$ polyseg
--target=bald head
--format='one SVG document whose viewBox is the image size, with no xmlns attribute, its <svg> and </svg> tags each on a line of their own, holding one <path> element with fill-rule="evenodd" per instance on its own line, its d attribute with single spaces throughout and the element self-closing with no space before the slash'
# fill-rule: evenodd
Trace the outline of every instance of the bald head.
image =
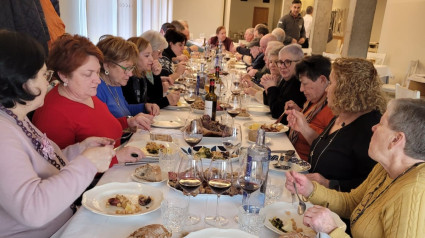
<svg viewBox="0 0 425 238">
<path fill-rule="evenodd" d="M 260 43 L 260 51 L 264 53 L 266 49 L 269 42 L 273 41 L 277 41 L 277 40 L 276 36 L 270 33 L 268 34 L 267 34 L 261 38 Z"/>
</svg>

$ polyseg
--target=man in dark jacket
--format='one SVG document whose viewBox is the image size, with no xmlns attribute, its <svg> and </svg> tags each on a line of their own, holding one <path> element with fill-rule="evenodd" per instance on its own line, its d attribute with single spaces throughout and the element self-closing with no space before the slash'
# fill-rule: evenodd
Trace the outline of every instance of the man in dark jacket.
<svg viewBox="0 0 425 238">
<path fill-rule="evenodd" d="M 283 44 L 287 45 L 293 43 L 297 43 L 301 45 L 305 42 L 306 36 L 306 34 L 304 26 L 304 21 L 300 13 L 301 9 L 301 5 L 302 5 L 300 0 L 293 0 L 292 2 L 291 11 L 280 19 L 277 26 L 278 27 L 282 28 L 285 32 L 286 33 L 286 37 Z"/>
</svg>

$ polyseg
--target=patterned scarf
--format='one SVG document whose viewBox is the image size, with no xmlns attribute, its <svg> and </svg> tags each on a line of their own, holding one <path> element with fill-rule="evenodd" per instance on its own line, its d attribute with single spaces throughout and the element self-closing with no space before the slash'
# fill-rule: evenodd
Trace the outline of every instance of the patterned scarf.
<svg viewBox="0 0 425 238">
<path fill-rule="evenodd" d="M 326 92 L 322 97 L 316 104 L 312 104 L 311 102 L 307 101 L 303 106 L 302 112 L 305 116 L 308 123 L 310 123 L 313 119 L 327 104 L 327 101 Z M 293 145 L 295 144 L 298 138 L 299 134 L 299 132 L 292 129 L 291 129 L 289 133 L 289 138 Z"/>
</svg>

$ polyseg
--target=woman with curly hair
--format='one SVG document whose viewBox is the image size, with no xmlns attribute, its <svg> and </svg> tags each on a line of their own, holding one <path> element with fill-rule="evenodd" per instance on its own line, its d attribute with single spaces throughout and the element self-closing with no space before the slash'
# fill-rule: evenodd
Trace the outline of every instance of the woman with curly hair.
<svg viewBox="0 0 425 238">
<path fill-rule="evenodd" d="M 340 58 L 333 63 L 330 78 L 330 83 L 326 90 L 327 94 L 328 105 L 335 116 L 321 134 L 313 133 L 306 135 L 312 142 L 308 159 L 311 165 L 310 174 L 306 175 L 311 181 L 315 181 L 326 187 L 347 192 L 361 184 L 372 169 L 376 162 L 371 159 L 368 154 L 368 148 L 372 133 L 371 127 L 378 123 L 386 107 L 386 100 L 380 89 L 381 86 L 379 78 L 373 64 L 363 59 L 355 58 Z M 302 116 L 290 111 L 288 113 L 288 120 L 290 124 L 295 125 L 302 126 Z"/>
</svg>

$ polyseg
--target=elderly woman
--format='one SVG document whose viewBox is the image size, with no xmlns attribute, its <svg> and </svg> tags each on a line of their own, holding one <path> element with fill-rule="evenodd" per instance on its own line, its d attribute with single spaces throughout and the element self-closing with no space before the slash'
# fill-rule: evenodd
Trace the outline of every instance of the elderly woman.
<svg viewBox="0 0 425 238">
<path fill-rule="evenodd" d="M 334 116 L 331 110 L 327 105 L 327 98 L 325 90 L 327 88 L 329 81 L 328 79 L 331 71 L 331 63 L 329 59 L 319 55 L 316 55 L 304 58 L 301 62 L 296 65 L 296 73 L 298 76 L 301 83 L 300 91 L 303 92 L 307 100 L 302 109 L 298 107 L 298 105 L 292 101 L 288 101 L 285 106 L 285 110 L 295 109 L 289 112 L 295 114 L 302 119 L 303 124 L 299 127 L 290 120 L 288 115 L 289 125 L 291 129 L 289 133 L 289 137 L 297 152 L 301 159 L 307 161 L 311 143 L 324 129 L 330 122 Z"/>
<path fill-rule="evenodd" d="M 283 48 L 283 44 L 279 42 L 275 41 L 270 41 L 265 51 L 265 56 L 264 58 L 266 63 L 267 71 L 264 75 L 268 74 L 276 78 L 280 82 L 281 77 L 279 69 L 277 65 L 279 51 Z M 258 72 L 255 77 L 251 78 L 249 74 L 242 75 L 242 80 L 247 83 L 249 87 L 245 89 L 245 94 L 246 93 L 254 97 L 258 102 L 263 103 L 263 93 L 264 89 L 256 84 L 261 80 L 262 75 L 260 75 Z"/>
<path fill-rule="evenodd" d="M 223 26 L 219 26 L 216 30 L 216 36 L 211 37 L 208 42 L 211 46 L 217 47 L 219 44 L 221 42 L 225 50 L 233 53 L 237 51 L 236 50 L 231 39 L 226 36 L 226 28 Z"/>
<path fill-rule="evenodd" d="M 128 104 L 123 95 L 121 87 L 126 85 L 136 66 L 138 55 L 138 51 L 136 46 L 132 42 L 128 42 L 120 37 L 110 36 L 106 36 L 98 42 L 97 46 L 102 52 L 104 56 L 104 60 L 101 68 L 100 75 L 102 79 L 97 92 L 97 97 L 107 105 L 111 113 L 117 118 L 124 117 L 131 117 L 137 115 L 137 119 L 140 123 L 143 129 L 149 129 L 153 119 L 153 115 L 159 114 L 159 109 L 158 105 L 149 103 Z M 145 111 L 151 114 L 151 115 L 144 114 Z"/>
<path fill-rule="evenodd" d="M 183 51 L 185 46 L 186 38 L 183 34 L 174 30 L 168 30 L 165 35 L 165 38 L 169 46 L 163 51 L 162 56 L 159 60 L 161 64 L 162 68 L 160 75 L 162 76 L 166 76 L 170 77 L 170 81 L 173 82 L 177 79 L 184 73 L 186 66 L 187 57 L 183 56 Z M 174 71 L 174 63 L 174 62 L 176 63 Z M 183 57 L 185 58 L 180 58 Z"/>
<path fill-rule="evenodd" d="M 310 174 L 306 175 L 313 181 L 316 181 L 324 186 L 347 192 L 361 184 L 372 169 L 375 163 L 368 155 L 368 146 L 372 134 L 371 130 L 372 126 L 378 123 L 386 106 L 386 100 L 381 90 L 381 83 L 373 64 L 363 59 L 353 58 L 339 58 L 332 65 L 332 71 L 330 75 L 330 85 L 326 88 L 328 104 L 335 116 L 320 135 L 307 127 L 304 116 L 293 109 L 288 111 L 288 117 L 289 125 L 297 131 L 309 130 L 311 132 L 303 132 L 303 136 L 309 141 L 313 141 L 310 148 L 309 161 L 311 165 Z"/>
<path fill-rule="evenodd" d="M 20 33 L 10 32 L 2 30 L 0 34 L 0 148 L 0 237 L 50 237 L 71 217 L 76 208 L 72 204 L 81 194 L 90 183 L 97 172 L 104 172 L 108 167 L 111 159 L 115 153 L 113 149 L 113 140 L 93 137 L 68 147 L 63 151 L 34 125 L 30 121 L 25 115 L 43 105 L 48 86 L 53 72 L 46 69 L 44 51 L 41 45 L 33 39 Z"/>
<path fill-rule="evenodd" d="M 170 93 L 165 97 L 163 97 L 163 88 L 160 76 L 159 75 L 161 68 L 155 67 L 152 55 L 152 48 L 149 42 L 145 39 L 141 37 L 131 37 L 128 41 L 133 42 L 137 46 L 139 53 L 136 69 L 134 73 L 135 75 L 131 77 L 127 85 L 122 87 L 124 95 L 129 103 L 134 103 L 149 102 L 157 104 L 161 108 L 171 105 L 176 105 L 180 97 L 179 93 Z"/>
<path fill-rule="evenodd" d="M 52 45 L 47 62 L 47 67 L 55 71 L 55 77 L 62 82 L 50 91 L 46 97 L 44 106 L 36 110 L 33 118 L 33 122 L 41 131 L 45 133 L 62 148 L 82 141 L 91 136 L 98 136 L 111 138 L 115 140 L 115 147 L 120 145 L 119 139 L 122 135 L 123 129 L 140 126 L 138 117 L 128 118 L 124 117 L 116 118 L 112 115 L 105 104 L 96 97 L 97 88 L 100 83 L 99 74 L 100 68 L 100 64 L 103 60 L 102 52 L 86 38 L 78 35 L 63 35 Z M 140 159 L 143 154 L 140 149 L 133 147 L 126 147 L 117 151 L 117 156 L 112 159 L 111 166 L 116 163 L 136 160 L 131 154 L 136 153 Z"/>
<path fill-rule="evenodd" d="M 335 223 L 331 217 L 329 209 L 333 211 L 342 217 L 350 218 L 350 224 L 353 237 L 423 237 L 425 230 L 423 215 L 425 211 L 425 163 L 425 125 L 423 121 L 425 117 L 425 101 L 417 99 L 398 99 L 389 102 L 387 110 L 378 124 L 372 127 L 373 135 L 369 146 L 368 153 L 377 163 L 364 182 L 355 189 L 348 193 L 343 193 L 328 189 L 316 182 L 311 182 L 306 176 L 293 172 L 286 174 L 286 188 L 294 193 L 293 181 L 297 184 L 298 192 L 307 197 L 314 204 L 321 205 L 310 208 L 304 215 L 304 222 L 318 232 L 328 233 L 332 237 L 348 237 L 342 230 L 336 227 Z M 329 208 L 320 207 L 329 203 Z"/>
<path fill-rule="evenodd" d="M 283 124 L 287 124 L 286 116 L 280 117 L 284 111 L 285 103 L 290 100 L 294 101 L 301 108 L 306 100 L 304 94 L 300 90 L 300 82 L 295 73 L 295 67 L 297 63 L 301 61 L 304 56 L 302 49 L 299 45 L 293 44 L 294 45 L 289 45 L 282 48 L 279 53 L 279 60 L 276 62 L 279 69 L 281 78 L 275 77 L 266 74 L 261 79 L 261 84 L 264 88 L 263 96 L 264 104 L 270 106 L 271 113 L 273 118 L 279 118 Z"/>
</svg>

